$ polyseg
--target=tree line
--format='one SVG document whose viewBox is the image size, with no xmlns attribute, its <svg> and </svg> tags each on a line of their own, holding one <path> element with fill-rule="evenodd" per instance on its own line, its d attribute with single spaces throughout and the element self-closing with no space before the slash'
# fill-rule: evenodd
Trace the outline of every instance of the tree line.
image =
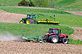
<svg viewBox="0 0 82 54">
<path fill-rule="evenodd" d="M 28 2 L 30 2 L 33 6 L 38 7 L 50 7 L 54 8 L 55 6 L 55 0 L 28 0 L 28 1 Z M 21 2 L 24 3 L 24 2 L 25 1 L 27 1 L 27 0 L 23 0 L 22 0 L 23 2 Z"/>
</svg>

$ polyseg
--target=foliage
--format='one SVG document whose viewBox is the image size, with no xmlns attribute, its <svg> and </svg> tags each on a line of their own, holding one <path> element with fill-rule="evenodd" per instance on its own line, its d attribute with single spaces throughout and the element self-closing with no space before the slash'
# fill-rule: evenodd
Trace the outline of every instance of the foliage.
<svg viewBox="0 0 82 54">
<path fill-rule="evenodd" d="M 82 45 L 82 41 L 80 40 L 73 40 L 70 36 L 69 40 L 69 44 L 74 44 L 79 45 L 77 44 Z"/>
<path fill-rule="evenodd" d="M 82 2 L 81 4 L 82 0 L 31 0 L 32 2 L 37 8 L 37 6 L 40 7 L 49 7 L 61 9 L 70 9 L 68 10 L 73 9 L 74 9 L 78 10 L 82 8 Z M 21 0 L 10 0 L 4 1 L 6 0 L 0 0 L 0 5 L 3 6 L 17 6 L 18 4 Z M 26 0 L 26 1 L 30 1 L 30 0 Z"/>
<path fill-rule="evenodd" d="M 29 6 L 29 2 L 28 2 L 24 0 L 23 0 L 17 4 L 19 5 L 17 6 Z"/>
</svg>

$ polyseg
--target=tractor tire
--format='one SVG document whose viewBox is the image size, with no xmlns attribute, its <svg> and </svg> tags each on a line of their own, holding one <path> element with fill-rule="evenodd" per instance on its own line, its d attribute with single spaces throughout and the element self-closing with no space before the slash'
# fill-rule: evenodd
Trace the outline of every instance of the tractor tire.
<svg viewBox="0 0 82 54">
<path fill-rule="evenodd" d="M 50 36 L 49 39 L 50 42 L 53 43 L 58 43 L 59 39 L 58 36 Z"/>
<path fill-rule="evenodd" d="M 23 24 L 24 22 L 21 20 L 19 23 Z"/>
<path fill-rule="evenodd" d="M 68 38 L 63 38 L 62 42 L 64 43 L 62 44 L 68 44 Z"/>
<path fill-rule="evenodd" d="M 30 24 L 30 21 L 28 20 L 27 19 L 26 24 Z"/>
</svg>

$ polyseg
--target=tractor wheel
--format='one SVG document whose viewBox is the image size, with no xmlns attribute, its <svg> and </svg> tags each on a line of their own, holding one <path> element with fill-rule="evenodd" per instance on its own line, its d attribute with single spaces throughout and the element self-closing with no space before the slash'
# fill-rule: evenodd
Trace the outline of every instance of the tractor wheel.
<svg viewBox="0 0 82 54">
<path fill-rule="evenodd" d="M 30 24 L 30 21 L 28 20 L 27 19 L 26 24 Z"/>
<path fill-rule="evenodd" d="M 64 43 L 62 44 L 68 44 L 68 38 L 63 38 L 62 42 Z"/>
<path fill-rule="evenodd" d="M 22 20 L 18 23 L 22 23 L 20 24 L 24 23 Z"/>
<path fill-rule="evenodd" d="M 59 38 L 56 36 L 51 36 L 49 37 L 50 41 L 50 42 L 55 43 L 57 43 Z"/>
</svg>

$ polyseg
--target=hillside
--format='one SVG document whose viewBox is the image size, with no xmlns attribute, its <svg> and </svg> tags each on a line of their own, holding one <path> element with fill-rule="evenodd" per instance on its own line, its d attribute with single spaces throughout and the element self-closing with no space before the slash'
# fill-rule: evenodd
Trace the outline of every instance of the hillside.
<svg viewBox="0 0 82 54">
<path fill-rule="evenodd" d="M 82 3 L 81 2 L 82 2 L 82 0 L 26 0 L 26 1 L 32 1 L 35 6 L 34 7 L 27 7 L 27 6 L 18 6 L 18 4 L 21 0 L 0 0 L 0 52 L 1 54 L 54 54 L 55 53 L 55 54 L 82 54 Z M 21 23 L 19 23 L 22 18 L 27 18 L 27 14 L 32 14 L 32 15 L 35 15 L 36 17 L 34 17 L 35 18 L 34 21 L 36 22 L 34 24 L 21 24 Z M 48 22 L 48 20 L 53 22 L 54 21 L 55 22 L 55 21 L 58 21 L 59 22 L 59 25 L 50 25 L 50 24 L 38 24 L 36 23 L 37 21 L 43 21 L 43 20 L 46 20 Z M 55 34 L 59 32 L 54 32 L 54 33 L 51 33 L 51 35 L 52 37 L 50 37 L 49 35 L 46 35 L 46 34 L 50 34 L 50 33 L 48 33 L 49 28 L 58 28 L 61 29 L 61 31 L 58 31 L 61 32 L 61 33 L 58 34 Z M 59 37 L 61 33 L 62 33 L 63 36 L 65 36 L 64 34 L 66 34 L 66 36 L 68 36 L 68 44 L 59 43 L 60 40 L 62 40 L 62 42 L 67 40 L 65 40 L 66 37 L 64 37 L 64 39 L 62 39 L 63 37 L 61 37 L 61 38 Z M 44 36 L 49 36 L 50 37 L 49 40 L 47 39 L 49 41 L 50 40 L 50 42 L 48 43 L 44 41 L 43 43 L 41 40 L 43 40 L 43 38 Z M 57 43 L 50 43 L 53 39 L 50 38 L 54 37 L 55 40 L 57 38 L 58 39 L 58 42 Z M 39 43 L 38 41 L 40 41 Z M 77 49 L 76 51 L 75 49 Z M 47 19 L 49 19 L 47 20 Z M 55 38 L 55 37 L 57 37 Z M 29 20 L 29 19 L 28 19 Z M 25 20 L 24 21 L 25 21 Z M 33 21 L 33 20 L 32 20 Z M 28 22 L 29 22 L 29 21 Z M 24 23 L 25 23 L 25 22 Z M 57 38 L 58 37 L 58 38 Z M 26 40 L 27 39 L 27 40 Z M 31 41 L 30 40 L 31 40 Z M 30 41 L 30 42 L 29 42 Z M 41 43 L 42 42 L 42 43 Z"/>
<path fill-rule="evenodd" d="M 79 9 L 82 8 L 82 3 L 81 2 L 82 2 L 82 0 L 46 0 L 45 2 L 44 0 L 41 0 L 41 2 L 40 2 L 40 0 L 39 1 L 38 0 L 32 0 L 33 3 L 35 6 L 42 6 L 42 7 L 55 7 L 55 8 L 60 8 L 61 7 L 63 9 L 63 6 L 64 8 L 71 9 L 71 8 L 75 8 L 75 9 L 78 8 Z M 17 6 L 18 4 L 21 0 L 16 0 L 15 2 L 14 0 L 7 0 L 6 2 L 5 0 L 0 0 L 0 4 L 1 6 Z M 28 0 L 25 0 L 28 1 Z M 37 3 L 37 2 L 39 2 Z M 41 3 L 42 2 L 42 3 Z"/>
<path fill-rule="evenodd" d="M 80 10 L 82 7 L 82 2 L 81 4 L 82 0 L 62 0 L 57 3 L 56 4 L 57 8 L 58 7 L 70 9 L 75 9 Z"/>
</svg>

